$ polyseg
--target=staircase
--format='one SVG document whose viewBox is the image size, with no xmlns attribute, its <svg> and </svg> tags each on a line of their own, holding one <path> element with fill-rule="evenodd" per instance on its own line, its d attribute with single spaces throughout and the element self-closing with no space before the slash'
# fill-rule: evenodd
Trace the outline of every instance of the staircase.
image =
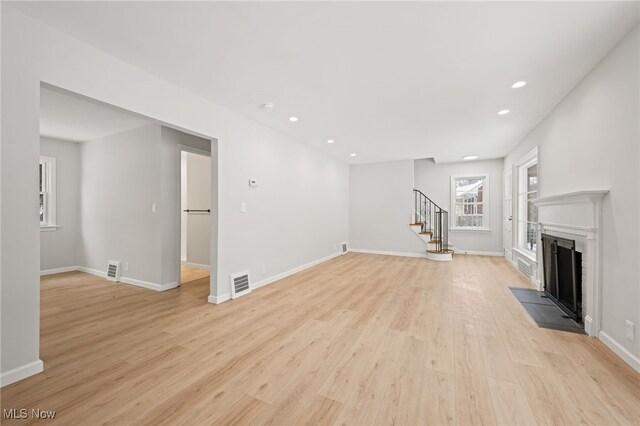
<svg viewBox="0 0 640 426">
<path fill-rule="evenodd" d="M 438 261 L 451 261 L 453 257 L 453 251 L 450 247 L 448 239 L 448 212 L 441 208 L 419 190 L 414 189 L 414 210 L 411 227 L 412 231 L 427 244 L 426 254 L 428 259 Z"/>
</svg>

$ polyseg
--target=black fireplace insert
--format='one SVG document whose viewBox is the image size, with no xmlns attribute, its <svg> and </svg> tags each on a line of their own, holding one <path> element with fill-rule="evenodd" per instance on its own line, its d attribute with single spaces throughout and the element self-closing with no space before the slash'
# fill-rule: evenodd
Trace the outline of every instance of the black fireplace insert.
<svg viewBox="0 0 640 426">
<path fill-rule="evenodd" d="M 554 302 L 571 318 L 577 322 L 582 322 L 582 253 L 575 250 L 575 240 L 563 238 L 546 234 L 542 234 L 544 281 L 544 293 Z"/>
</svg>

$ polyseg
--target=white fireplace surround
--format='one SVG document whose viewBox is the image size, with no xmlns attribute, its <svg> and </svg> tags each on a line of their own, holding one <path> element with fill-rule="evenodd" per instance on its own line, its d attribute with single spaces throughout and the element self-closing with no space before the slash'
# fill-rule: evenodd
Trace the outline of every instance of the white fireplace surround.
<svg viewBox="0 0 640 426">
<path fill-rule="evenodd" d="M 538 242 L 542 233 L 571 239 L 576 241 L 576 250 L 582 253 L 582 283 L 583 305 L 583 319 L 586 333 L 590 336 L 597 337 L 601 327 L 602 304 L 601 277 L 601 222 L 602 198 L 610 191 L 606 190 L 590 190 L 555 195 L 539 198 L 533 202 L 538 208 Z M 540 291 L 544 285 L 544 276 L 542 268 L 541 254 L 539 250 L 538 273 L 540 279 Z"/>
</svg>

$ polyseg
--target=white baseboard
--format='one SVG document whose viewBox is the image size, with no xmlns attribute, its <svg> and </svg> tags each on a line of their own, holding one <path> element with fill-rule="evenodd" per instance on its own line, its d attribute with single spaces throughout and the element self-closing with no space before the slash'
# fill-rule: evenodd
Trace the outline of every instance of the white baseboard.
<svg viewBox="0 0 640 426">
<path fill-rule="evenodd" d="M 120 282 L 126 284 L 133 285 L 144 288 L 150 289 L 156 291 L 164 291 L 178 287 L 178 282 L 174 282 L 163 284 L 158 284 L 121 276 L 120 278 Z M 106 278 L 106 272 L 90 268 L 84 267 L 78 267 L 77 270 L 104 278 Z"/>
<path fill-rule="evenodd" d="M 39 373 L 43 371 L 44 365 L 42 360 L 38 359 L 38 360 L 13 369 L 6 372 L 0 374 L 0 388 Z"/>
<path fill-rule="evenodd" d="M 55 269 L 41 270 L 40 272 L 40 276 L 43 276 L 55 274 L 69 272 L 76 271 L 80 270 L 78 266 L 68 266 L 70 267 L 54 268 Z"/>
<path fill-rule="evenodd" d="M 640 373 L 640 358 L 637 357 L 630 352 L 614 339 L 603 331 L 600 331 L 598 336 L 600 340 L 623 360 L 628 364 L 635 370 Z"/>
<path fill-rule="evenodd" d="M 194 268 L 200 269 L 204 269 L 208 270 L 210 269 L 210 265 L 200 264 L 183 261 L 182 264 L 182 265 Z"/>
<path fill-rule="evenodd" d="M 294 268 L 259 281 L 252 284 L 252 289 L 256 289 L 272 283 L 279 280 L 283 279 L 289 276 L 330 260 L 343 254 L 342 252 L 338 252 L 330 255 L 310 262 Z"/>
<path fill-rule="evenodd" d="M 208 298 L 208 303 L 217 304 L 223 303 L 224 302 L 228 300 L 230 300 L 230 295 L 231 294 L 227 293 L 226 294 L 219 296 L 209 295 Z"/>
<path fill-rule="evenodd" d="M 382 251 L 378 250 L 358 249 L 350 249 L 351 252 L 370 254 L 382 255 L 393 256 L 407 257 L 420 258 L 427 258 L 426 253 L 412 253 L 404 252 Z"/>
<path fill-rule="evenodd" d="M 487 256 L 491 256 L 502 257 L 504 253 L 498 252 L 483 251 L 479 251 L 463 250 L 455 249 L 455 254 L 470 255 Z"/>
<path fill-rule="evenodd" d="M 593 319 L 588 315 L 587 314 L 584 318 L 584 329 L 587 334 L 588 335 L 593 337 L 597 337 L 597 336 L 593 329 Z"/>
<path fill-rule="evenodd" d="M 297 267 L 256 282 L 251 285 L 252 290 L 259 288 L 280 280 L 289 276 L 327 261 L 347 253 L 338 252 L 302 265 Z M 219 296 L 209 295 L 208 302 L 214 304 L 219 304 L 230 299 L 230 293 Z"/>
</svg>

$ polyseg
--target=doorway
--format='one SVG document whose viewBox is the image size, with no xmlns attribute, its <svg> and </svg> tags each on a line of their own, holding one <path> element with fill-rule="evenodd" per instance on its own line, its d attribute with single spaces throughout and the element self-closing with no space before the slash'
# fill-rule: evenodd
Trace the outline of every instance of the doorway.
<svg viewBox="0 0 640 426">
<path fill-rule="evenodd" d="M 211 193 L 211 158 L 210 154 L 190 147 L 180 146 L 180 280 L 180 284 L 185 284 L 210 277 Z"/>
</svg>

